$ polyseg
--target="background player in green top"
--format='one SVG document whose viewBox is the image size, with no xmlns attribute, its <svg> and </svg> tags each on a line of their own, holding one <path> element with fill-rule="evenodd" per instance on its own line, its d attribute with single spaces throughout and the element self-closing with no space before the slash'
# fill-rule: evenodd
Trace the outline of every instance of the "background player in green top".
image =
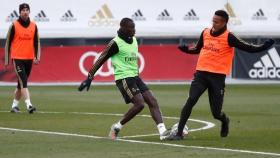
<svg viewBox="0 0 280 158">
<path fill-rule="evenodd" d="M 120 28 L 118 31 L 118 35 L 113 39 L 110 42 L 104 50 L 103 50 L 101 55 L 93 66 L 89 72 L 86 80 L 82 82 L 79 88 L 79 92 L 86 88 L 89 90 L 91 83 L 94 78 L 94 75 L 104 62 L 111 57 L 112 64 L 114 68 L 114 72 L 115 80 L 116 84 L 120 91 L 126 103 L 132 103 L 133 105 L 124 115 L 122 119 L 116 123 L 112 125 L 109 135 L 110 139 L 116 139 L 120 130 L 124 125 L 138 114 L 144 107 L 145 102 L 148 104 L 151 115 L 157 126 L 161 140 L 165 139 L 168 134 L 168 132 L 163 121 L 160 109 L 156 99 L 145 83 L 142 80 L 139 76 L 137 57 L 138 51 L 138 46 L 136 38 L 134 37 L 135 33 L 135 25 L 132 19 L 128 18 L 123 18 L 120 23 Z"/>
</svg>

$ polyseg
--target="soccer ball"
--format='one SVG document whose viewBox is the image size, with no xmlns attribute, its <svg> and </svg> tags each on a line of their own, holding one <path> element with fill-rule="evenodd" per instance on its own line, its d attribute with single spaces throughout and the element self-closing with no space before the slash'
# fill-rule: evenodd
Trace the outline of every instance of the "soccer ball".
<svg viewBox="0 0 280 158">
<path fill-rule="evenodd" d="M 178 124 L 180 123 L 177 123 L 173 125 L 171 129 L 171 134 L 177 134 L 178 128 Z M 187 135 L 188 133 L 188 128 L 186 124 L 183 130 L 183 135 Z"/>
</svg>

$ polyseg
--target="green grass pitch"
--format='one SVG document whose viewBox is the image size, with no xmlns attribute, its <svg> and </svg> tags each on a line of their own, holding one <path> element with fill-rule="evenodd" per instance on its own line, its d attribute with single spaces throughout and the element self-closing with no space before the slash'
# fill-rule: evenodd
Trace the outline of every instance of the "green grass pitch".
<svg viewBox="0 0 280 158">
<path fill-rule="evenodd" d="M 149 135 L 127 138 L 123 138 L 124 141 L 113 141 L 102 137 L 107 137 L 110 126 L 121 118 L 121 116 L 110 114 L 124 114 L 131 105 L 126 105 L 123 100 L 119 92 L 115 86 L 97 86 L 93 85 L 89 92 L 77 92 L 77 86 L 31 86 L 30 89 L 32 101 L 39 111 L 33 115 L 27 114 L 23 100 L 20 104 L 21 113 L 15 114 L 8 112 L 10 109 L 14 87 L 6 86 L 0 88 L 0 158 L 28 158 L 32 157 L 41 158 L 96 158 L 104 157 L 109 158 L 121 158 L 125 157 L 142 158 L 146 157 L 159 158 L 181 157 L 204 158 L 225 158 L 223 157 L 247 158 L 280 157 L 280 85 L 227 85 L 226 90 L 223 109 L 230 118 L 230 135 L 226 138 L 220 138 L 219 133 L 221 123 L 212 118 L 209 105 L 207 91 L 201 98 L 193 110 L 191 118 L 210 122 L 215 124 L 214 128 L 192 132 L 182 141 L 160 141 L 157 132 L 156 126 L 150 117 L 146 117 L 138 116 L 126 125 L 125 125 L 120 134 L 122 136 L 126 136 Z M 188 94 L 189 85 L 149 85 L 160 105 L 163 116 L 178 117 Z M 198 122 L 189 121 L 188 125 L 190 129 L 196 129 L 205 125 Z M 163 118 L 167 127 L 171 127 L 178 119 Z M 140 115 L 149 115 L 147 105 Z M 29 130 L 30 131 L 13 131 L 2 128 L 9 128 Z"/>
</svg>

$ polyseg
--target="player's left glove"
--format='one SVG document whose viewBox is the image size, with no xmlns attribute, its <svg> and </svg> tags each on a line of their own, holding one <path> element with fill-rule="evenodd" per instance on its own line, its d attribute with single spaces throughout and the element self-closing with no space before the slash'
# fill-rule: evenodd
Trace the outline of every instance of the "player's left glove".
<svg viewBox="0 0 280 158">
<path fill-rule="evenodd" d="M 83 91 L 86 87 L 87 88 L 87 92 L 88 91 L 91 85 L 92 79 L 90 79 L 89 77 L 85 80 L 84 80 L 78 88 L 79 91 Z"/>
</svg>

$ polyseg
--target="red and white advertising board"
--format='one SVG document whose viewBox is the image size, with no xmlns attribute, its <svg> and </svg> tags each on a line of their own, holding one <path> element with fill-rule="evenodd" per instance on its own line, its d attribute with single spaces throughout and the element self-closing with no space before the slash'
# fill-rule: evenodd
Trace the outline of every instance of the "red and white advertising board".
<svg viewBox="0 0 280 158">
<path fill-rule="evenodd" d="M 105 46 L 75 46 L 71 47 L 43 47 L 42 50 L 41 61 L 39 65 L 33 65 L 33 69 L 29 81 L 30 82 L 46 83 L 51 82 L 79 82 L 85 79 L 88 71 L 96 60 Z M 194 72 L 197 59 L 197 55 L 190 55 L 182 53 L 178 50 L 176 45 L 144 45 L 139 47 L 139 64 L 140 76 L 147 81 L 176 81 L 191 80 Z M 0 68 L 0 81 L 5 82 L 12 82 L 17 80 L 11 63 L 6 69 L 4 66 L 4 49 L 0 49 L 0 57 L 1 61 Z M 96 74 L 95 81 L 102 82 L 109 82 L 114 81 L 113 72 L 110 61 L 110 60 L 104 64 Z"/>
</svg>

